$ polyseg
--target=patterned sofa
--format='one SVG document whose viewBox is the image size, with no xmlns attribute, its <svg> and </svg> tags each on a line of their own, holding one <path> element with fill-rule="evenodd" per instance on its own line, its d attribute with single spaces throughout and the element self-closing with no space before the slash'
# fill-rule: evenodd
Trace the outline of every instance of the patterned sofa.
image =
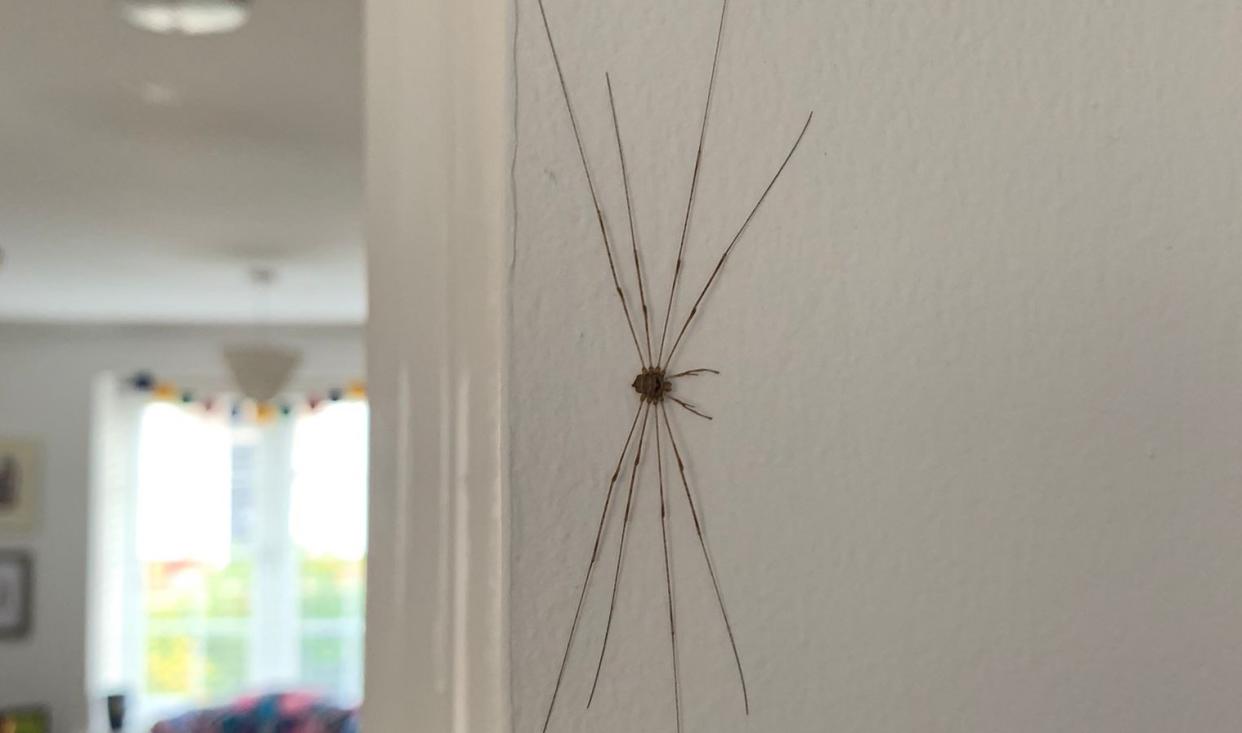
<svg viewBox="0 0 1242 733">
<path fill-rule="evenodd" d="M 358 719 L 357 710 L 336 707 L 313 695 L 283 693 L 242 699 L 228 706 L 192 712 L 156 724 L 151 733 L 358 733 Z"/>
</svg>

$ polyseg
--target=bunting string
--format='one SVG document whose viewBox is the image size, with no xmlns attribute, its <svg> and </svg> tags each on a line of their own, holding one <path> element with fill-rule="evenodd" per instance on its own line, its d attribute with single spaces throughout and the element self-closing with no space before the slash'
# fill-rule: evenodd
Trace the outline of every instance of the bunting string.
<svg viewBox="0 0 1242 733">
<path fill-rule="evenodd" d="M 328 404 L 350 401 L 365 401 L 367 397 L 366 383 L 361 380 L 353 380 L 342 386 L 329 387 L 319 392 L 310 392 L 300 395 L 283 395 L 270 401 L 257 401 L 230 394 L 205 394 L 160 378 L 148 371 L 139 371 L 126 380 L 127 386 L 135 392 L 145 394 L 153 401 L 175 403 L 210 414 L 227 415 L 233 422 L 263 425 L 305 414 L 312 414 Z"/>
</svg>

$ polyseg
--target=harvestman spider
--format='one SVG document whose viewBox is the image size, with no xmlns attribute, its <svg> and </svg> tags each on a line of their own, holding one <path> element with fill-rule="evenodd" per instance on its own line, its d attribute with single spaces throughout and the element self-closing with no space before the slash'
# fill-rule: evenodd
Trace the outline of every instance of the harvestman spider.
<svg viewBox="0 0 1242 733">
<path fill-rule="evenodd" d="M 599 558 L 602 539 L 618 481 L 631 445 L 635 445 L 634 458 L 629 480 L 615 574 L 604 637 L 588 704 L 593 701 L 604 663 L 614 615 L 637 478 L 647 440 L 648 426 L 653 424 L 661 508 L 661 519 L 677 731 L 682 728 L 675 612 L 669 546 L 668 500 L 664 477 L 664 437 L 671 448 L 735 660 L 746 714 L 750 711 L 748 692 L 740 656 L 713 562 L 708 551 L 697 506 L 687 478 L 682 454 L 668 416 L 667 401 L 671 401 L 697 416 L 712 419 L 696 407 L 673 394 L 673 380 L 705 374 L 720 374 L 713 369 L 693 369 L 669 374 L 670 365 L 686 333 L 729 256 L 742 237 L 801 144 L 814 117 L 811 112 L 791 148 L 737 232 L 720 257 L 670 346 L 668 341 L 670 321 L 681 274 L 715 88 L 729 0 L 722 0 L 720 19 L 685 216 L 665 314 L 657 348 L 653 348 L 653 334 L 643 270 L 640 264 L 626 157 L 610 75 L 605 76 L 626 201 L 630 239 L 641 307 L 645 352 L 620 279 L 612 245 L 583 142 L 577 118 L 543 0 L 537 2 L 596 217 L 612 280 L 642 368 L 631 384 L 640 401 L 609 483 L 593 548 L 543 728 L 548 731 L 584 607 L 587 591 Z"/>
</svg>

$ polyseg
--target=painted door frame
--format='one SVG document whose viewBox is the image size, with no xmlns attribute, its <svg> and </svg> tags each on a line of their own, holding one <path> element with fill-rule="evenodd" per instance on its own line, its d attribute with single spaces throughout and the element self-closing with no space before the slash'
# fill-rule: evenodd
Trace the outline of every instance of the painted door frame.
<svg viewBox="0 0 1242 733">
<path fill-rule="evenodd" d="M 363 724 L 367 730 L 448 733 L 502 733 L 510 729 L 508 638 L 508 541 L 506 389 L 508 314 L 508 257 L 511 250 L 512 10 L 508 0 L 366 0 L 368 244 L 369 276 L 368 375 L 372 414 L 366 685 Z"/>
</svg>

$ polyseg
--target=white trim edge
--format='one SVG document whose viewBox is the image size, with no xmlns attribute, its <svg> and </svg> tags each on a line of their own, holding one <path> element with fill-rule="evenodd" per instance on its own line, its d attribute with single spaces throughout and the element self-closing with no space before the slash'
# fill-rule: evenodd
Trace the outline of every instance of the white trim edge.
<svg viewBox="0 0 1242 733">
<path fill-rule="evenodd" d="M 372 415 L 365 725 L 366 730 L 448 733 L 502 733 L 510 729 L 508 625 L 508 529 L 505 376 L 507 372 L 508 274 L 511 126 L 511 8 L 507 0 L 368 0 L 366 14 L 368 146 L 368 233 L 369 273 L 368 378 Z"/>
</svg>

